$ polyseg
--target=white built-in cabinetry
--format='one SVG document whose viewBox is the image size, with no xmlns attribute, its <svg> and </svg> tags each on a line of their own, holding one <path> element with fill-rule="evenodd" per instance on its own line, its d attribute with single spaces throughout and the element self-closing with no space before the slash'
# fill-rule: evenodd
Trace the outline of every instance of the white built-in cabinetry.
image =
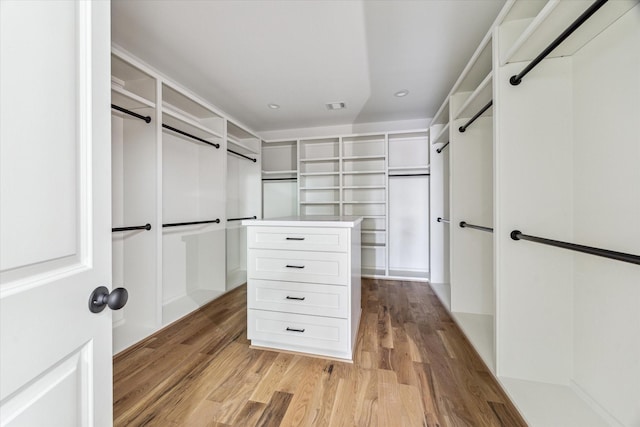
<svg viewBox="0 0 640 427">
<path fill-rule="evenodd" d="M 431 268 L 432 286 L 531 426 L 640 426 L 640 266 L 523 240 L 512 240 L 511 232 L 518 229 L 524 234 L 636 255 L 640 255 L 640 230 L 635 224 L 640 216 L 640 132 L 636 124 L 640 113 L 640 3 L 636 1 L 608 1 L 515 85 L 509 82 L 594 2 L 561 0 L 508 2 L 431 124 L 431 207 L 432 211 Z M 461 133 L 459 129 L 490 101 L 494 104 Z M 493 228 L 493 233 L 458 226 L 460 221 Z M 436 221 L 438 217 L 452 220 L 450 224 Z"/>
<path fill-rule="evenodd" d="M 246 283 L 246 228 L 240 224 L 243 219 L 256 218 L 261 218 L 260 150 L 261 146 L 261 141 L 258 137 L 229 121 L 227 121 L 227 140 L 226 215 L 227 219 L 226 234 L 226 288 L 229 290 Z"/>
<path fill-rule="evenodd" d="M 362 219 L 358 217 L 325 217 L 294 217 L 283 219 L 242 221 L 247 224 L 248 268 L 247 304 L 248 337 L 255 346 L 307 353 L 352 360 L 356 342 L 361 310 L 360 224 Z"/>
<path fill-rule="evenodd" d="M 263 212 L 265 218 L 299 214 L 305 216 L 362 216 L 362 274 L 366 276 L 387 277 L 427 281 L 429 275 L 429 140 L 427 130 L 364 134 L 263 142 Z"/>
<path fill-rule="evenodd" d="M 112 58 L 112 147 L 113 287 L 125 287 L 130 295 L 128 303 L 121 311 L 114 311 L 113 348 L 117 353 L 207 303 L 246 280 L 245 237 L 237 221 L 227 221 L 228 218 L 260 216 L 260 139 L 245 128 L 229 121 L 216 109 L 118 48 L 114 48 Z M 226 149 L 257 160 L 251 162 Z"/>
</svg>

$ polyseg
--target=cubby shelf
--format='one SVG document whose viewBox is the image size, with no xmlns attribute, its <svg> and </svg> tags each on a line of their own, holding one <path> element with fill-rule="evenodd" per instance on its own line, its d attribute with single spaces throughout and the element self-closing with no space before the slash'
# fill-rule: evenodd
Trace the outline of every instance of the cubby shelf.
<svg viewBox="0 0 640 427">
<path fill-rule="evenodd" d="M 143 108 L 155 108 L 155 103 L 124 88 L 112 82 L 111 88 L 112 92 L 112 103 L 124 108 L 132 110 Z"/>
</svg>

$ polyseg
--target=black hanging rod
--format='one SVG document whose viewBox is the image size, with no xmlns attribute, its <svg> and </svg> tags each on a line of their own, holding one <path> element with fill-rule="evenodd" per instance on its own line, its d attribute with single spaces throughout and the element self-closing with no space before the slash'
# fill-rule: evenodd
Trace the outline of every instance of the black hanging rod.
<svg viewBox="0 0 640 427">
<path fill-rule="evenodd" d="M 461 221 L 458 225 L 462 228 L 470 228 L 493 233 L 493 228 L 482 226 L 475 225 L 466 223 L 465 221 Z"/>
<path fill-rule="evenodd" d="M 163 224 L 163 228 L 174 227 L 192 225 L 204 224 L 213 223 L 220 223 L 220 219 L 214 219 L 216 220 L 198 221 L 191 222 L 173 223 Z"/>
<path fill-rule="evenodd" d="M 151 121 L 151 117 L 149 116 L 144 116 L 114 104 L 111 104 L 111 108 L 132 116 L 142 120 L 146 122 L 146 123 L 150 123 Z"/>
<path fill-rule="evenodd" d="M 297 179 L 296 177 L 293 177 L 289 178 L 262 178 L 262 181 L 281 181 L 290 180 L 297 181 Z"/>
<path fill-rule="evenodd" d="M 464 125 L 459 127 L 459 132 L 465 132 L 468 126 L 469 126 L 476 120 L 487 110 L 493 105 L 493 100 L 491 100 L 466 123 Z"/>
<path fill-rule="evenodd" d="M 389 178 L 396 177 L 408 177 L 425 176 L 430 176 L 430 174 L 428 173 L 422 173 L 420 174 L 389 174 Z"/>
<path fill-rule="evenodd" d="M 252 158 L 237 152 L 230 149 L 227 149 L 227 151 L 234 154 L 244 158 L 253 161 L 251 162 L 255 162 L 258 160 L 254 158 Z"/>
<path fill-rule="evenodd" d="M 228 218 L 227 221 L 235 221 L 244 220 L 257 219 L 256 215 L 251 217 L 235 218 Z"/>
<path fill-rule="evenodd" d="M 450 220 L 439 217 L 437 218 L 437 222 L 440 222 L 449 224 L 450 222 Z"/>
<path fill-rule="evenodd" d="M 170 126 L 163 123 L 162 127 L 177 133 L 188 137 L 206 144 L 213 146 L 218 149 L 219 149 L 220 145 L 219 144 L 210 142 L 198 137 Z"/>
<path fill-rule="evenodd" d="M 441 153 L 444 149 L 445 148 L 450 144 L 450 141 L 447 141 L 443 146 L 437 149 L 436 150 L 437 153 Z"/>
<path fill-rule="evenodd" d="M 587 20 L 609 0 L 597 0 L 552 42 L 518 74 L 512 76 L 509 80 L 511 84 L 515 86 L 520 84 L 523 77 L 531 71 L 535 67 L 578 28 Z"/>
<path fill-rule="evenodd" d="M 619 252 L 598 248 L 549 239 L 527 235 L 518 230 L 513 230 L 510 235 L 513 240 L 526 240 L 562 248 L 590 254 L 616 260 L 640 265 L 640 256 L 626 253 Z"/>
<path fill-rule="evenodd" d="M 151 230 L 152 226 L 148 223 L 146 224 L 141 226 L 121 227 L 112 228 L 112 232 L 130 231 L 133 230 Z"/>
</svg>

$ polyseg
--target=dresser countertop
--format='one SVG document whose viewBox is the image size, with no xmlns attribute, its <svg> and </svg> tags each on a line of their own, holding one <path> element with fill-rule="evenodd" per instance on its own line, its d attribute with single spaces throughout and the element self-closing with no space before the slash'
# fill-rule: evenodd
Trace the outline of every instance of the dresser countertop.
<svg viewBox="0 0 640 427">
<path fill-rule="evenodd" d="M 362 222 L 363 218 L 359 216 L 291 216 L 289 217 L 284 217 L 267 219 L 243 220 L 241 225 L 254 226 L 277 226 L 284 227 L 289 226 L 294 227 L 336 227 L 353 228 Z"/>
</svg>

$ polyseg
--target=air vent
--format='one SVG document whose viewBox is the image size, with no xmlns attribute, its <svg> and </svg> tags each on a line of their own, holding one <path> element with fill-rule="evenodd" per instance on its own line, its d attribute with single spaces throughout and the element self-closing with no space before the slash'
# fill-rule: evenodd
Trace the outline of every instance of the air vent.
<svg viewBox="0 0 640 427">
<path fill-rule="evenodd" d="M 347 107 L 346 106 L 345 102 L 332 102 L 326 104 L 326 108 L 329 110 L 337 110 L 344 109 Z"/>
</svg>

